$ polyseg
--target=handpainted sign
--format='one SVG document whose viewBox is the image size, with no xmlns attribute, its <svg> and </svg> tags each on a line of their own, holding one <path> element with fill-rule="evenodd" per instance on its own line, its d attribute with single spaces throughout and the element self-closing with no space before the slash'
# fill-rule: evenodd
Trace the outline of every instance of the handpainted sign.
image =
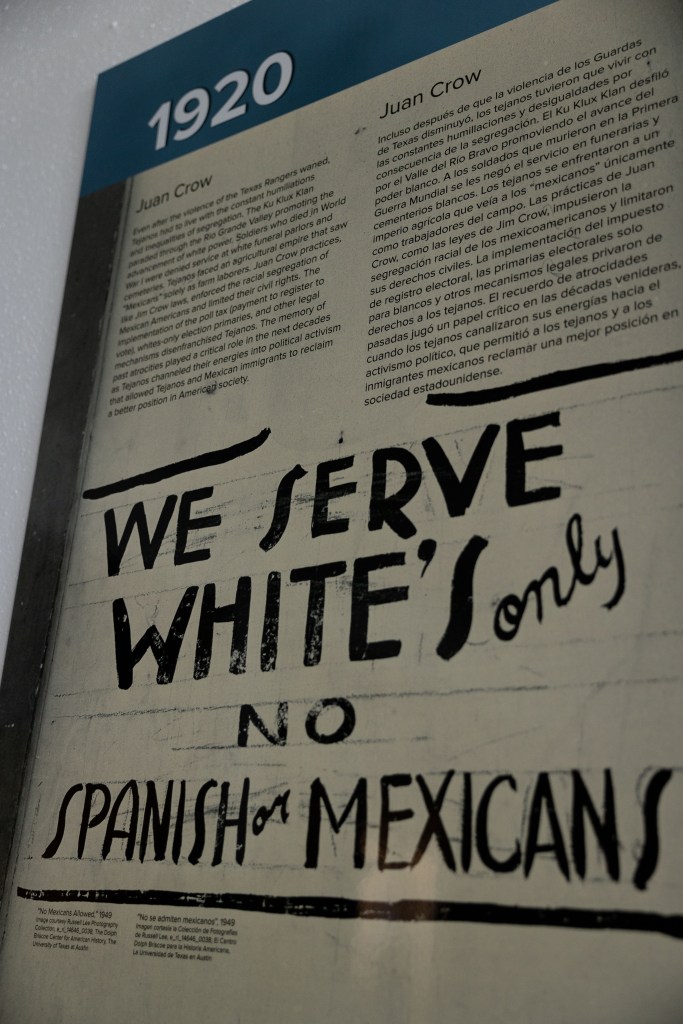
<svg viewBox="0 0 683 1024">
<path fill-rule="evenodd" d="M 98 202 L 113 212 L 101 252 L 77 241 L 72 260 L 109 267 L 99 294 L 101 327 L 87 338 L 95 382 L 11 869 L 0 974 L 6 1020 L 121 1021 L 260 1020 L 535 1021 L 677 1020 L 683 907 L 680 879 L 680 633 L 681 443 L 679 9 L 671 2 L 479 4 L 476 15 L 431 4 L 420 11 L 375 2 L 330 13 L 317 4 L 257 1 L 103 75 L 98 93 L 80 211 L 89 224 Z"/>
</svg>

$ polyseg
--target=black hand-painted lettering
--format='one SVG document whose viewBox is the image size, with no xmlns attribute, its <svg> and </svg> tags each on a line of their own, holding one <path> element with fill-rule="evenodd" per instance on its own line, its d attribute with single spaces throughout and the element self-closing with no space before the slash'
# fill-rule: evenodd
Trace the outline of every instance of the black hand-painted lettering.
<svg viewBox="0 0 683 1024">
<path fill-rule="evenodd" d="M 346 570 L 346 563 L 341 561 L 314 566 L 303 567 L 292 570 L 290 574 L 290 580 L 295 583 L 307 581 L 310 585 L 306 620 L 303 663 L 308 667 L 319 665 L 322 651 L 323 631 L 325 607 L 326 580 L 343 574 Z"/>
<path fill-rule="evenodd" d="M 275 730 L 271 731 L 267 726 L 258 712 L 251 704 L 242 705 L 240 709 L 238 733 L 238 747 L 246 747 L 248 743 L 249 731 L 251 724 L 266 738 L 271 745 L 280 746 L 286 745 L 288 734 L 288 702 L 279 702 L 276 708 L 275 717 Z"/>
<path fill-rule="evenodd" d="M 139 794 L 136 780 L 130 780 L 120 791 L 113 803 L 107 823 L 102 849 L 102 859 L 107 859 L 114 839 L 118 838 L 126 840 L 124 856 L 129 862 L 133 857 L 137 834 L 137 827 L 139 811 Z M 125 827 L 117 828 L 117 823 L 120 812 L 125 823 Z M 122 811 L 125 802 L 125 807 Z"/>
<path fill-rule="evenodd" d="M 344 532 L 349 529 L 349 519 L 344 517 L 329 518 L 329 505 L 331 501 L 355 493 L 357 486 L 355 482 L 349 481 L 337 484 L 332 484 L 330 478 L 332 473 L 339 472 L 352 467 L 354 462 L 354 455 L 321 463 L 317 467 L 315 491 L 311 527 L 311 535 L 314 539 L 319 536 Z"/>
<path fill-rule="evenodd" d="M 619 858 L 619 849 L 614 792 L 611 773 L 608 768 L 604 773 L 604 792 L 602 818 L 596 808 L 580 772 L 576 770 L 572 771 L 573 794 L 571 842 L 573 860 L 578 876 L 583 880 L 586 876 L 586 864 L 585 817 L 589 819 L 599 846 L 605 859 L 609 875 L 616 882 L 620 877 Z"/>
<path fill-rule="evenodd" d="M 151 537 L 146 515 L 145 502 L 138 501 L 132 508 L 119 539 L 118 534 L 115 509 L 107 509 L 104 513 L 104 519 L 108 572 L 109 576 L 119 575 L 122 560 L 134 529 L 137 529 L 144 569 L 153 568 L 176 505 L 177 495 L 172 494 L 167 496 Z"/>
<path fill-rule="evenodd" d="M 171 781 L 167 784 L 164 802 L 163 811 L 160 811 L 156 785 L 151 781 L 147 781 L 145 806 L 143 816 L 139 846 L 139 856 L 140 862 L 144 862 L 146 852 L 149 839 L 149 832 L 151 826 L 155 861 L 161 861 L 165 859 L 170 831 L 173 789 L 175 784 Z"/>
<path fill-rule="evenodd" d="M 644 890 L 655 871 L 659 858 L 660 844 L 658 820 L 659 803 L 664 789 L 674 773 L 669 769 L 659 769 L 648 782 L 643 803 L 643 814 L 644 838 L 641 855 L 633 879 L 634 886 L 640 890 Z"/>
<path fill-rule="evenodd" d="M 436 439 L 432 437 L 425 439 L 422 444 L 445 500 L 449 517 L 463 516 L 469 508 L 480 481 L 494 442 L 501 428 L 497 425 L 489 424 L 478 440 L 461 480 L 459 478 L 442 447 Z"/>
<path fill-rule="evenodd" d="M 206 781 L 200 788 L 196 798 L 194 815 L 195 841 L 188 856 L 189 863 L 196 865 L 199 861 L 203 852 L 205 843 L 206 833 L 204 818 L 204 813 L 206 797 L 208 793 L 212 788 L 216 788 L 218 784 L 216 780 L 211 779 Z"/>
<path fill-rule="evenodd" d="M 278 486 L 272 520 L 269 529 L 259 543 L 262 550 L 269 551 L 278 543 L 284 533 L 289 521 L 293 489 L 296 482 L 305 476 L 306 472 L 301 465 L 297 464 L 282 478 Z"/>
<path fill-rule="evenodd" d="M 221 516 L 217 514 L 206 516 L 192 517 L 191 510 L 193 503 L 210 498 L 213 494 L 213 487 L 206 487 L 186 492 L 182 495 L 179 506 L 174 560 L 174 564 L 177 565 L 210 559 L 210 549 L 204 548 L 187 551 L 187 544 L 189 532 L 216 527 L 221 524 Z"/>
<path fill-rule="evenodd" d="M 372 476 L 368 526 L 369 531 L 381 530 L 385 524 L 403 539 L 409 539 L 417 532 L 414 524 L 402 509 L 416 495 L 422 480 L 422 471 L 418 460 L 410 451 L 397 447 L 375 450 L 372 459 Z M 397 464 L 404 470 L 405 478 L 398 491 L 390 495 L 386 495 L 388 466 L 391 461 Z"/>
<path fill-rule="evenodd" d="M 276 668 L 278 649 L 281 594 L 281 572 L 273 571 L 268 574 L 266 598 L 263 623 L 260 653 L 260 666 L 262 672 L 272 671 Z"/>
<path fill-rule="evenodd" d="M 369 574 L 374 571 L 404 565 L 406 556 L 402 553 L 393 553 L 355 559 L 352 586 L 352 601 L 349 643 L 349 657 L 351 661 L 397 657 L 401 649 L 401 641 L 397 639 L 388 639 L 377 641 L 368 641 L 369 613 L 371 606 L 408 600 L 409 586 L 388 587 L 370 591 L 369 586 Z"/>
<path fill-rule="evenodd" d="M 410 864 L 414 868 L 421 860 L 433 836 L 435 837 L 445 863 L 453 873 L 456 869 L 455 861 L 451 845 L 441 817 L 442 806 L 448 789 L 455 772 L 451 770 L 446 773 L 435 798 L 432 794 L 423 776 L 418 773 L 416 780 L 427 808 L 428 816 Z"/>
<path fill-rule="evenodd" d="M 514 594 L 507 594 L 497 606 L 494 617 L 494 632 L 498 639 L 505 641 L 513 640 L 521 627 L 529 603 L 532 597 L 535 604 L 537 621 L 541 623 L 544 619 L 544 607 L 543 590 L 544 584 L 549 583 L 553 602 L 557 608 L 566 606 L 574 595 L 577 583 L 588 587 L 594 582 L 599 572 L 614 564 L 616 571 L 616 581 L 613 596 L 602 606 L 610 610 L 619 602 L 625 590 L 626 575 L 624 558 L 617 529 L 612 530 L 612 551 L 606 556 L 602 550 L 602 540 L 599 536 L 594 543 L 594 567 L 589 570 L 584 567 L 583 528 L 581 516 L 575 513 L 567 524 L 565 539 L 571 565 L 572 575 L 566 590 L 562 590 L 559 572 L 556 566 L 551 566 L 538 578 L 529 583 L 521 596 Z"/>
<path fill-rule="evenodd" d="M 107 816 L 111 802 L 111 796 L 109 788 L 105 784 L 86 783 L 85 794 L 81 822 L 78 839 L 77 855 L 80 860 L 84 852 L 87 834 L 89 830 L 95 828 L 104 821 Z M 98 811 L 93 812 L 93 802 L 98 793 L 102 798 L 102 805 Z"/>
<path fill-rule="evenodd" d="M 470 540 L 457 559 L 452 576 L 449 620 L 435 651 L 443 660 L 449 660 L 459 652 L 467 641 L 471 629 L 474 609 L 473 587 L 474 573 L 478 559 L 489 542 L 476 534 Z"/>
<path fill-rule="evenodd" d="M 53 858 L 61 844 L 65 832 L 67 809 L 73 797 L 85 787 L 81 782 L 70 787 L 65 794 L 59 809 L 57 827 L 55 835 L 44 851 L 42 857 L 48 859 Z"/>
<path fill-rule="evenodd" d="M 515 840 L 513 852 L 504 860 L 494 857 L 490 844 L 488 820 L 490 803 L 494 793 L 499 786 L 506 782 L 515 793 L 517 788 L 516 779 L 510 775 L 502 775 L 494 778 L 487 786 L 478 805 L 476 817 L 476 845 L 478 854 L 484 865 L 496 873 L 508 873 L 517 869 L 521 862 L 521 850 L 519 840 Z"/>
<path fill-rule="evenodd" d="M 243 783 L 239 809 L 237 817 L 228 818 L 228 803 L 230 784 L 226 782 L 222 783 L 216 827 L 216 835 L 212 865 L 216 866 L 222 862 L 225 833 L 226 828 L 233 827 L 237 829 L 236 836 L 235 861 L 239 865 L 243 864 L 246 848 L 246 841 L 248 826 L 248 806 L 250 786 L 250 779 L 246 778 Z"/>
<path fill-rule="evenodd" d="M 367 779 L 363 778 L 359 779 L 349 800 L 340 816 L 336 815 L 327 792 L 319 777 L 311 783 L 309 804 L 305 867 L 311 869 L 317 868 L 319 860 L 321 819 L 321 805 L 324 805 L 330 827 L 337 836 L 355 807 L 355 825 L 353 863 L 355 869 L 363 868 L 365 861 L 368 813 L 367 804 Z"/>
<path fill-rule="evenodd" d="M 156 626 L 151 624 L 134 646 L 132 644 L 130 622 L 125 601 L 121 598 L 116 599 L 112 605 L 116 663 L 119 689 L 129 689 L 133 681 L 133 670 L 149 649 L 152 653 L 158 665 L 156 681 L 160 686 L 172 682 L 187 627 L 194 605 L 199 587 L 193 586 L 186 589 L 180 602 L 165 641 Z"/>
<path fill-rule="evenodd" d="M 390 792 L 392 788 L 409 786 L 412 782 L 412 775 L 402 773 L 382 777 L 380 781 L 381 795 L 381 805 L 378 850 L 378 866 L 380 870 L 399 870 L 409 866 L 409 861 L 400 860 L 388 861 L 389 849 L 389 833 L 391 823 L 408 820 L 414 816 L 414 812 L 411 808 L 392 809 L 390 805 Z"/>
<path fill-rule="evenodd" d="M 322 745 L 342 742 L 350 736 L 355 728 L 356 718 L 354 707 L 346 698 L 322 698 L 310 708 L 305 721 L 305 729 L 309 738 Z M 318 726 L 318 719 L 327 708 L 338 708 L 342 713 L 342 722 L 330 733 L 322 733 Z"/>
<path fill-rule="evenodd" d="M 569 863 L 556 809 L 548 772 L 541 772 L 538 777 L 531 800 L 524 863 L 524 876 L 529 877 L 536 855 L 543 852 L 552 853 L 563 876 L 569 881 Z M 542 813 L 545 808 L 551 838 L 549 842 L 542 843 L 539 839 Z"/>
<path fill-rule="evenodd" d="M 552 500 L 560 497 L 561 489 L 557 486 L 547 486 L 527 491 L 526 484 L 526 466 L 528 462 L 543 460 L 562 455 L 563 451 L 561 444 L 534 448 L 526 448 L 524 442 L 524 433 L 550 427 L 560 427 L 560 415 L 558 410 L 544 415 L 511 421 L 507 425 L 506 474 L 506 499 L 509 506 L 514 507 L 536 502 Z"/>
<path fill-rule="evenodd" d="M 228 671 L 232 674 L 243 674 L 246 670 L 249 618 L 251 599 L 251 577 L 240 577 L 237 584 L 235 600 L 231 604 L 216 606 L 216 587 L 212 583 L 205 586 L 203 595 L 197 637 L 193 676 L 195 680 L 205 678 L 209 672 L 212 658 L 215 623 L 233 623 L 230 657 Z"/>
</svg>

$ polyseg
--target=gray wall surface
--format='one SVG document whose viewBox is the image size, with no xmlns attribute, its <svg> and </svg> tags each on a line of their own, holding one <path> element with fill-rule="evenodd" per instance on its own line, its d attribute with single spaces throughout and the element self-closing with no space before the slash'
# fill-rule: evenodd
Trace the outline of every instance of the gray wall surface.
<svg viewBox="0 0 683 1024">
<path fill-rule="evenodd" d="M 56 336 L 94 92 L 98 73 L 232 8 L 236 0 L 147 0 L 143 5 L 126 0 L 91 3 L 81 0 L 50 6 L 35 0 L 6 0 L 0 7 L 0 123 L 3 127 L 0 148 L 0 350 L 3 368 L 0 377 L 0 470 L 2 474 L 0 513 L 0 664 L 4 656 Z"/>
</svg>

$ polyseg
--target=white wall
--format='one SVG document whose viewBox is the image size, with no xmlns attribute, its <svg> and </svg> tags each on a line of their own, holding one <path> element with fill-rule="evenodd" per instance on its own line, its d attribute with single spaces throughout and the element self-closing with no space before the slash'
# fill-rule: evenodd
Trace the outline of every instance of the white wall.
<svg viewBox="0 0 683 1024">
<path fill-rule="evenodd" d="M 43 0 L 0 0 L 0 386 L 0 664 L 4 655 L 45 404 L 97 73 L 236 6 L 240 0 L 81 0 L 48 4 Z"/>
</svg>

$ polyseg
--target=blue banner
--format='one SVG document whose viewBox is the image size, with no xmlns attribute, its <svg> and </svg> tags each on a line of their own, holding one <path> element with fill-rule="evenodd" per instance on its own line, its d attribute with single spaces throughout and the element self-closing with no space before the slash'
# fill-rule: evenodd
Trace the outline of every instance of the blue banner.
<svg viewBox="0 0 683 1024">
<path fill-rule="evenodd" d="M 549 4 L 550 0 L 489 0 L 479 4 L 425 0 L 348 0 L 341 6 L 314 0 L 250 0 L 252 1 L 118 66 L 99 76 L 81 192 L 82 196 L 331 95 Z"/>
</svg>

